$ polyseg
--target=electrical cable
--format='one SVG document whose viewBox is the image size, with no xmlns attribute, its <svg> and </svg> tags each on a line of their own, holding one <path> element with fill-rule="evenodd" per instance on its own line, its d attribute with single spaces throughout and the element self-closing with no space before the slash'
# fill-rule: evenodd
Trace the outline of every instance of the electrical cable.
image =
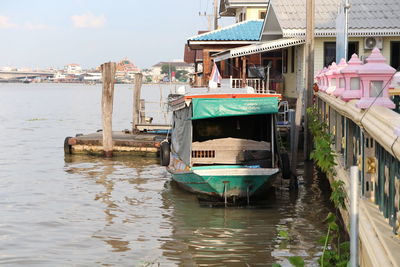
<svg viewBox="0 0 400 267">
<path fill-rule="evenodd" d="M 367 113 L 368 113 L 370 109 L 378 98 L 382 93 L 384 89 L 392 80 L 395 74 L 400 70 L 400 65 L 392 75 L 388 81 L 382 88 L 379 93 L 374 99 L 373 101 L 366 110 L 360 120 L 360 124 L 365 130 L 365 128 L 362 123 L 362 121 Z M 400 160 L 394 151 L 393 147 L 399 138 L 398 136 L 394 141 L 391 146 L 391 150 L 395 158 L 399 161 L 400 161 Z M 361 83 L 362 87 L 363 87 L 363 83 Z M 363 89 L 365 88 L 361 88 Z"/>
<path fill-rule="evenodd" d="M 395 143 L 398 141 L 399 137 L 398 135 L 397 138 L 396 138 L 391 146 L 391 150 L 395 158 L 399 161 L 400 161 L 400 159 L 395 152 L 393 146 L 394 148 Z"/>
<path fill-rule="evenodd" d="M 386 87 L 392 80 L 395 74 L 400 70 L 400 65 L 392 75 L 390 78 L 382 88 L 377 96 L 376 95 L 373 101 L 366 110 L 360 120 L 361 127 L 362 125 L 362 121 L 365 116 L 369 111 L 370 109 L 376 101 L 381 95 L 383 91 Z M 361 83 L 362 89 L 363 90 L 364 90 L 363 83 Z"/>
</svg>

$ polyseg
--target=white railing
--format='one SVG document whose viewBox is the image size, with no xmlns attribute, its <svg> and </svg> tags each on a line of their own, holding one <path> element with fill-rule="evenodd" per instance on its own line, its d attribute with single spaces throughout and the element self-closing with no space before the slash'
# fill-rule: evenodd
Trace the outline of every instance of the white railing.
<svg viewBox="0 0 400 267">
<path fill-rule="evenodd" d="M 243 88 L 246 86 L 247 86 L 251 87 L 255 89 L 256 93 L 270 93 L 270 90 L 267 88 L 266 83 L 264 80 L 256 78 L 250 78 L 246 79 L 246 85 L 244 85 L 243 83 L 243 79 L 238 78 L 234 78 L 230 77 L 230 84 L 231 88 Z"/>
</svg>

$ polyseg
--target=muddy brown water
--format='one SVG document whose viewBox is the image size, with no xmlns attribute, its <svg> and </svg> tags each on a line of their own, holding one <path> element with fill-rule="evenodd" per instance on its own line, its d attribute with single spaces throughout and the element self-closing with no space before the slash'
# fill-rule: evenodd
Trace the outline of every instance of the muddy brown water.
<svg viewBox="0 0 400 267">
<path fill-rule="evenodd" d="M 170 175 L 158 163 L 158 159 L 142 157 L 131 157 L 108 159 L 86 156 L 64 156 L 63 147 L 64 138 L 79 133 L 89 133 L 101 128 L 100 108 L 101 87 L 76 84 L 0 84 L 0 266 L 269 266 L 275 262 L 289 267 L 287 257 L 297 255 L 304 258 L 308 266 L 318 266 L 316 261 L 322 251 L 318 240 L 325 232 L 324 219 L 329 210 L 327 182 L 315 175 L 312 166 L 299 166 L 300 184 L 298 191 L 290 191 L 276 183 L 277 188 L 267 200 L 254 202 L 248 207 L 212 208 L 199 202 L 195 196 L 182 190 L 170 181 Z M 115 93 L 114 120 L 114 130 L 130 129 L 132 89 L 130 85 L 117 85 Z M 145 85 L 142 92 L 146 99 L 155 101 L 159 100 L 159 85 Z M 278 233 L 282 229 L 288 231 L 290 240 L 280 237 Z M 165 94 L 170 88 L 164 87 Z"/>
</svg>

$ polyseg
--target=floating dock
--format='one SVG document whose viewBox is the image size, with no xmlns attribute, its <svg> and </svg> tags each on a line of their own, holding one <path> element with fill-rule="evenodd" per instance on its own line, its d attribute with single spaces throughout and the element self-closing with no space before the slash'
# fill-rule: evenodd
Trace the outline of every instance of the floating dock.
<svg viewBox="0 0 400 267">
<path fill-rule="evenodd" d="M 141 155 L 158 156 L 161 142 L 166 139 L 167 134 L 159 131 L 151 132 L 147 132 L 133 133 L 129 131 L 112 131 L 113 155 L 119 156 L 120 155 Z M 103 155 L 103 149 L 102 140 L 103 136 L 101 131 L 85 135 L 78 134 L 76 137 L 66 137 L 64 144 L 64 148 L 65 154 L 78 154 L 99 155 Z"/>
</svg>

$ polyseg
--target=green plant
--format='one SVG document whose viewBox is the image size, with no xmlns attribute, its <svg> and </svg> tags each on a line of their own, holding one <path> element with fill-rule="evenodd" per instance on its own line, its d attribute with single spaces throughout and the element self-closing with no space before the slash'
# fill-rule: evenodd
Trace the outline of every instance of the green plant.
<svg viewBox="0 0 400 267">
<path fill-rule="evenodd" d="M 305 264 L 303 259 L 299 256 L 292 256 L 288 258 L 289 261 L 293 266 L 298 267 L 304 267 Z"/>
<path fill-rule="evenodd" d="M 314 137 L 314 149 L 309 156 L 314 160 L 317 165 L 323 172 L 331 175 L 335 173 L 334 166 L 336 165 L 335 160 L 336 155 L 331 146 L 333 140 L 333 136 L 328 130 L 328 125 L 324 122 L 320 122 L 317 108 L 315 106 L 307 109 L 307 111 L 309 122 L 309 127 L 310 131 Z"/>
<path fill-rule="evenodd" d="M 164 64 L 163 66 L 162 64 L 161 70 L 161 74 L 165 74 L 170 75 L 172 72 L 176 72 L 176 67 L 174 66 L 169 65 L 171 64 Z"/>
<path fill-rule="evenodd" d="M 335 266 L 344 267 L 349 263 L 350 255 L 349 242 L 340 242 L 339 226 L 336 222 L 336 216 L 330 212 L 324 221 L 327 223 L 328 227 L 327 233 L 325 237 L 320 240 L 323 244 L 323 252 L 319 260 L 319 264 L 323 267 L 331 267 Z M 337 243 L 337 247 L 333 246 L 335 240 Z"/>
<path fill-rule="evenodd" d="M 184 70 L 177 70 L 175 75 L 176 79 L 182 81 L 186 81 L 187 79 L 187 77 L 188 71 Z"/>
<path fill-rule="evenodd" d="M 315 162 L 320 169 L 320 170 L 329 175 L 334 175 L 335 173 L 334 166 L 336 165 L 335 161 L 336 155 L 331 146 L 333 142 L 333 137 L 326 122 L 321 122 L 318 109 L 314 106 L 307 109 L 307 112 L 309 124 L 309 129 L 314 138 L 314 149 L 310 156 Z M 329 213 L 325 220 L 327 224 L 327 234 L 320 240 L 323 246 L 323 252 L 319 260 L 321 267 L 340 266 L 347 266 L 350 257 L 349 242 L 340 242 L 339 226 L 336 222 L 338 217 L 333 213 Z M 331 184 L 332 192 L 330 198 L 336 209 L 346 209 L 345 202 L 344 181 L 333 181 Z"/>
<path fill-rule="evenodd" d="M 282 238 L 283 239 L 290 239 L 289 236 L 289 235 L 288 231 L 284 230 L 283 228 L 279 228 L 278 231 L 278 236 Z"/>
<path fill-rule="evenodd" d="M 331 183 L 332 192 L 330 198 L 330 199 L 334 204 L 334 206 L 338 209 L 346 209 L 345 200 L 344 182 L 340 180 L 336 180 Z"/>
</svg>

